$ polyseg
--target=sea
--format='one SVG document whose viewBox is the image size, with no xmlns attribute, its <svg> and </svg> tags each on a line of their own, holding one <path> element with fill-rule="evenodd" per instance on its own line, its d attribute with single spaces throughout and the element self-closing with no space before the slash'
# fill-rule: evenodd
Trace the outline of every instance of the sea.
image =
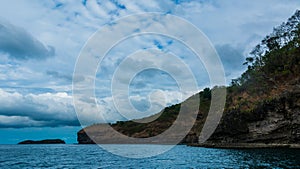
<svg viewBox="0 0 300 169">
<path fill-rule="evenodd" d="M 48 168 L 52 169 L 63 168 L 69 169 L 110 168 L 300 168 L 300 150 L 294 149 L 219 149 L 195 147 L 191 147 L 184 145 L 177 145 L 168 151 L 158 155 L 145 158 L 133 158 L 125 157 L 111 153 L 97 145 L 88 145 L 66 144 L 56 145 L 53 144 L 49 145 L 0 145 L 0 169 L 21 168 L 29 169 L 36 168 Z M 160 148 L 168 145 L 142 145 L 144 151 Z M 112 147 L 119 145 L 110 145 Z"/>
</svg>

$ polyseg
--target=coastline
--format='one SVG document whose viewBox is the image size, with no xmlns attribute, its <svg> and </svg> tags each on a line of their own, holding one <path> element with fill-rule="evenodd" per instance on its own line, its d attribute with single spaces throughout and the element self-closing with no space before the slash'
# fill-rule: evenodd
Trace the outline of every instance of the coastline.
<svg viewBox="0 0 300 169">
<path fill-rule="evenodd" d="M 213 148 L 230 149 L 255 149 L 272 148 L 285 148 L 296 149 L 300 149 L 300 144 L 284 144 L 272 143 L 268 144 L 264 143 L 196 143 L 192 144 L 186 144 L 189 146 L 196 147 Z"/>
</svg>

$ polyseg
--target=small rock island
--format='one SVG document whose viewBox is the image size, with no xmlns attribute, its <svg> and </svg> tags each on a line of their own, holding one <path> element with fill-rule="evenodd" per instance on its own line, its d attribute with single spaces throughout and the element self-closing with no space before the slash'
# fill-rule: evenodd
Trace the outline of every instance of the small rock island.
<svg viewBox="0 0 300 169">
<path fill-rule="evenodd" d="M 20 144 L 65 144 L 65 141 L 60 139 L 47 139 L 43 140 L 41 140 L 35 141 L 31 140 L 27 140 L 17 143 Z"/>
</svg>

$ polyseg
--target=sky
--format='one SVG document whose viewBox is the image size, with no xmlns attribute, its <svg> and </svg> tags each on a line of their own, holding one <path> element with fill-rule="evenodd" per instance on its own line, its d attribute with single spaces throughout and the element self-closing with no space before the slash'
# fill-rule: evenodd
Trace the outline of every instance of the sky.
<svg viewBox="0 0 300 169">
<path fill-rule="evenodd" d="M 155 0 L 151 1 L 135 0 L 85 0 L 79 1 L 67 0 L 63 1 L 57 0 L 42 1 L 38 0 L 12 0 L 10 1 L 1 1 L 0 10 L 0 144 L 14 144 L 25 139 L 63 138 L 67 143 L 76 143 L 76 133 L 81 127 L 81 119 L 78 120 L 73 101 L 72 82 L 81 79 L 73 79 L 73 74 L 78 57 L 81 51 L 95 32 L 104 27 L 112 28 L 113 22 L 126 16 L 148 12 L 156 12 L 165 16 L 174 15 L 183 18 L 201 30 L 215 48 L 218 53 L 223 65 L 227 84 L 233 79 L 238 77 L 245 69 L 243 64 L 249 52 L 257 44 L 278 25 L 287 20 L 300 6 L 300 0 L 254 0 L 250 1 L 230 0 L 174 0 Z M 142 52 L 152 48 L 160 52 L 165 56 L 172 53 L 189 66 L 196 78 L 198 91 L 204 88 L 213 86 L 201 61 L 195 61 L 196 55 L 175 39 L 158 35 L 145 35 L 128 38 L 112 48 L 105 56 L 99 65 L 95 78 L 95 93 L 98 110 L 105 116 L 106 122 L 113 122 L 127 119 L 118 113 L 112 94 L 112 79 L 117 68 L 127 56 L 137 51 Z M 153 69 L 147 69 L 136 73 L 128 85 L 129 100 L 131 105 L 143 114 L 129 117 L 136 118 L 156 113 L 164 107 L 180 102 L 193 94 L 197 91 L 181 91 L 177 84 L 177 80 L 165 71 Z M 101 122 L 95 120 L 94 116 L 87 112 L 84 117 L 85 125 Z M 182 69 L 176 65 L 165 61 L 162 57 L 161 62 L 168 69 Z M 88 101 L 82 100 L 85 111 L 95 113 Z M 116 104 L 121 105 L 127 103 L 121 100 Z M 178 72 L 179 78 L 183 79 L 186 77 Z M 122 76 L 127 77 L 126 72 L 122 72 Z M 140 64 L 134 60 L 131 64 Z M 186 31 L 178 28 L 178 31 Z M 110 39 L 101 39 L 105 41 Z"/>
</svg>

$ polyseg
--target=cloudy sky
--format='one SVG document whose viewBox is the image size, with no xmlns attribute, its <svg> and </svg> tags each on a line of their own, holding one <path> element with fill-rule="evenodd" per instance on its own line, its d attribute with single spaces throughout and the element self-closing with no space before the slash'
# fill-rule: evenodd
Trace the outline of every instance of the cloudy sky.
<svg viewBox="0 0 300 169">
<path fill-rule="evenodd" d="M 185 19 L 198 28 L 205 34 L 217 51 L 224 67 L 227 84 L 229 84 L 231 79 L 238 77 L 245 69 L 242 64 L 250 50 L 266 35 L 272 31 L 273 27 L 287 20 L 300 6 L 300 0 L 254 0 L 250 1 L 230 0 L 202 0 L 194 1 L 186 0 L 166 1 L 156 0 L 151 1 L 131 0 L 84 0 L 80 1 L 66 0 L 51 0 L 47 1 L 31 0 L 12 0 L 10 1 L 1 1 L 0 12 L 0 143 L 16 143 L 24 139 L 62 138 L 69 143 L 76 143 L 76 133 L 81 127 L 73 105 L 72 88 L 73 74 L 76 62 L 81 50 L 95 32 L 104 27 L 109 27 L 113 21 L 129 15 L 147 12 L 158 12 L 163 15 L 175 15 Z M 157 35 L 134 36 L 113 47 L 102 60 L 97 71 L 95 81 L 95 91 L 97 108 L 105 117 L 106 121 L 111 122 L 126 119 L 117 112 L 112 95 L 112 78 L 117 68 L 127 56 L 137 51 L 143 52 L 152 49 L 159 51 L 162 56 L 159 63 L 167 65 L 167 69 L 182 69 L 174 64 L 166 61 L 162 58 L 171 53 L 175 55 L 182 61 L 189 66 L 196 78 L 198 91 L 207 86 L 212 87 L 204 67 L 200 60 L 196 61 L 193 53 L 175 39 Z M 181 91 L 176 82 L 176 78 L 164 71 L 152 69 L 148 69 L 137 73 L 128 84 L 128 89 L 130 104 L 138 110 L 147 115 L 159 111 L 162 107 L 179 102 L 197 91 Z M 82 100 L 82 104 L 89 113 L 84 114 L 84 120 L 87 124 L 96 122 L 89 101 Z M 140 64 L 137 59 L 132 61 L 132 65 Z M 177 76 L 185 77 L 179 70 Z M 121 100 L 116 104 L 121 105 L 125 103 Z M 126 71 L 121 75 L 127 77 Z M 80 77 L 74 80 L 80 82 Z M 129 116 L 133 118 L 140 116 Z"/>
</svg>

